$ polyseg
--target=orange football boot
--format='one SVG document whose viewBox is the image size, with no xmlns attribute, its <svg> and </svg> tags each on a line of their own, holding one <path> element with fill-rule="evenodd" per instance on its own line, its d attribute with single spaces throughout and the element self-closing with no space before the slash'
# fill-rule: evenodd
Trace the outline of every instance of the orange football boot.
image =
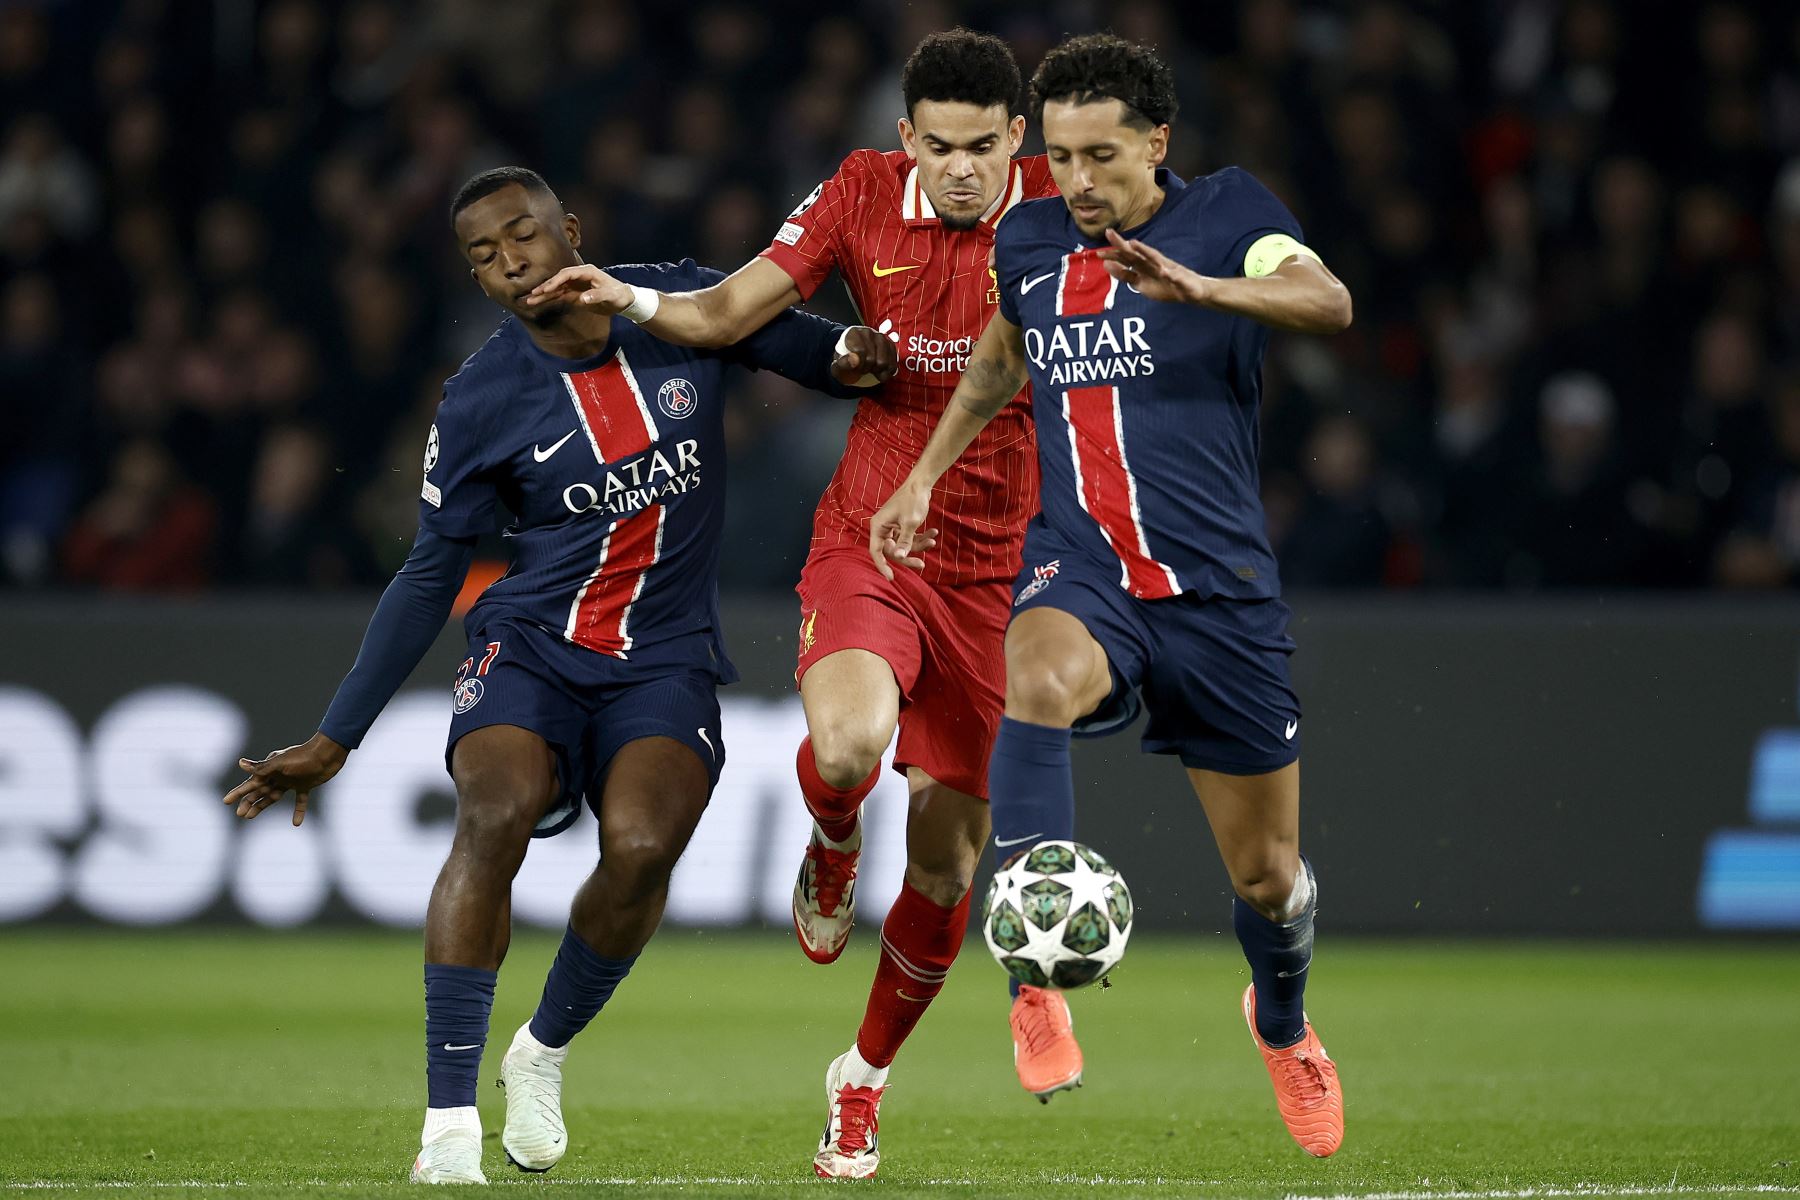
<svg viewBox="0 0 1800 1200">
<path fill-rule="evenodd" d="M 1055 1092 L 1080 1087 L 1083 1068 L 1082 1052 L 1072 1033 L 1072 1017 L 1061 991 L 1022 985 L 1011 1009 L 1010 1020 L 1014 1043 L 1015 1067 L 1022 1086 L 1046 1104 Z"/>
<path fill-rule="evenodd" d="M 1255 996 L 1253 983 L 1243 993 L 1242 1009 L 1254 1041 L 1270 1074 L 1280 1114 L 1293 1139 L 1311 1155 L 1322 1158 L 1332 1155 L 1342 1144 L 1344 1127 L 1342 1090 L 1336 1067 L 1308 1021 L 1301 1040 L 1290 1047 L 1275 1049 L 1266 1045 L 1257 1030 L 1255 1018 Z"/>
</svg>

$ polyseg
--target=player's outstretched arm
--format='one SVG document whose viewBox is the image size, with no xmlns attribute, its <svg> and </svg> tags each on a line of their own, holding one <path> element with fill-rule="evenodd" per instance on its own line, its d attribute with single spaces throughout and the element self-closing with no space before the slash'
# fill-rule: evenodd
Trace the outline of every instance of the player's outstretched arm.
<svg viewBox="0 0 1800 1200">
<path fill-rule="evenodd" d="M 239 817 L 251 819 L 293 790 L 297 798 L 292 824 L 302 824 L 311 792 L 335 776 L 379 714 L 431 646 L 446 621 L 472 561 L 475 539 L 450 538 L 421 529 L 407 560 L 383 594 L 372 617 L 355 665 L 338 690 L 317 732 L 306 742 L 273 752 L 261 759 L 238 760 L 247 777 L 223 797 Z"/>
<path fill-rule="evenodd" d="M 714 285 L 697 291 L 665 292 L 623 283 L 592 264 L 582 264 L 562 269 L 528 294 L 524 303 L 533 307 L 560 300 L 607 315 L 624 315 L 666 342 L 697 348 L 716 348 L 732 345 L 756 331 L 802 298 L 792 279 L 780 266 L 758 257 Z"/>
<path fill-rule="evenodd" d="M 927 547 L 919 542 L 921 528 L 927 519 L 931 489 L 992 418 L 1025 386 L 1028 378 L 1021 329 L 996 312 L 974 349 L 953 395 L 919 459 L 895 493 L 871 518 L 869 551 L 880 573 L 891 580 L 893 562 L 920 570 L 924 564 L 916 552 Z"/>
<path fill-rule="evenodd" d="M 1255 277 L 1205 277 L 1144 243 L 1127 239 L 1108 229 L 1109 248 L 1100 251 L 1110 275 L 1136 288 L 1143 296 L 1156 301 L 1187 303 L 1249 318 L 1278 329 L 1311 334 L 1334 334 L 1348 327 L 1354 314 L 1349 290 L 1311 252 L 1297 246 L 1274 269 Z"/>
</svg>

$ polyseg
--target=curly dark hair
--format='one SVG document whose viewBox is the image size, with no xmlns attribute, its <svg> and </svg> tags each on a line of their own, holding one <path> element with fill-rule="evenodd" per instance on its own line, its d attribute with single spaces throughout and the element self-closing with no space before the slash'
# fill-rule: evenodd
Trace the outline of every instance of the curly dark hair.
<svg viewBox="0 0 1800 1200">
<path fill-rule="evenodd" d="M 531 195 L 556 198 L 554 191 L 543 177 L 536 172 L 520 166 L 505 166 L 484 171 L 470 178 L 458 190 L 450 206 L 449 217 L 453 227 L 459 213 L 475 202 L 508 186 L 520 185 Z"/>
<path fill-rule="evenodd" d="M 902 73 L 902 93 L 909 120 L 917 103 L 922 100 L 970 103 L 982 109 L 1002 104 L 1010 115 L 1016 111 L 1021 93 L 1021 74 L 1010 47 L 998 37 L 960 27 L 949 31 L 930 34 L 921 41 L 906 61 Z"/>
<path fill-rule="evenodd" d="M 1172 122 L 1179 110 L 1172 71 L 1151 48 L 1105 33 L 1068 38 L 1048 52 L 1030 80 L 1032 117 L 1041 122 L 1044 105 L 1052 100 L 1083 104 L 1117 98 L 1124 105 L 1126 123 L 1143 130 Z"/>
</svg>

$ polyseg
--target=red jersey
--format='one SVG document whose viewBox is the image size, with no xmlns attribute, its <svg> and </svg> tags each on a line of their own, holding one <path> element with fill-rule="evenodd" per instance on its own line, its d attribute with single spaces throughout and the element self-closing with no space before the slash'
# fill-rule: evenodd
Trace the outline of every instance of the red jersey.
<svg viewBox="0 0 1800 1200">
<path fill-rule="evenodd" d="M 870 518 L 900 485 L 920 456 L 999 300 L 990 260 L 995 226 L 1019 201 L 1057 194 L 1045 157 L 1013 161 L 1002 194 L 973 230 L 944 229 L 919 181 L 917 167 L 904 151 L 858 150 L 792 212 L 763 255 L 786 270 L 804 299 L 810 297 L 835 267 L 841 270 L 862 322 L 897 337 L 898 369 L 894 377 L 858 402 L 845 453 L 816 511 L 812 547 L 867 546 Z M 953 586 L 1015 578 L 1025 525 L 1038 508 L 1038 468 L 1028 386 L 991 421 L 933 490 L 930 523 L 939 529 L 938 545 L 925 556 L 925 581 Z"/>
</svg>

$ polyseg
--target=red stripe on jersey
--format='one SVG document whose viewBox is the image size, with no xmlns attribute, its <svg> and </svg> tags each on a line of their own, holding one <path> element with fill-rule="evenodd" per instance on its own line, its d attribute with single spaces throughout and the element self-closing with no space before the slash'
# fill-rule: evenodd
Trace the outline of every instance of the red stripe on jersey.
<svg viewBox="0 0 1800 1200">
<path fill-rule="evenodd" d="M 629 628 L 633 608 L 643 591 L 650 568 L 660 561 L 666 507 L 658 504 L 614 525 L 604 540 L 596 568 L 576 594 L 565 630 L 567 641 L 624 659 L 632 646 Z"/>
<path fill-rule="evenodd" d="M 576 374 L 564 373 L 562 377 L 576 410 L 581 425 L 598 463 L 605 464 L 648 450 L 659 436 L 653 415 L 621 350 L 607 363 L 597 368 Z"/>
<path fill-rule="evenodd" d="M 1081 505 L 1095 520 L 1122 565 L 1121 584 L 1140 599 L 1166 598 L 1181 593 L 1174 571 L 1151 556 L 1141 516 L 1136 485 L 1125 450 L 1119 388 L 1102 386 L 1071 389 L 1063 393 L 1063 415 L 1068 428 Z"/>
<path fill-rule="evenodd" d="M 1111 309 L 1119 282 L 1107 272 L 1098 251 L 1089 249 L 1078 251 L 1064 257 L 1056 297 L 1056 315 L 1061 316 L 1088 315 L 1097 314 Z"/>
</svg>

